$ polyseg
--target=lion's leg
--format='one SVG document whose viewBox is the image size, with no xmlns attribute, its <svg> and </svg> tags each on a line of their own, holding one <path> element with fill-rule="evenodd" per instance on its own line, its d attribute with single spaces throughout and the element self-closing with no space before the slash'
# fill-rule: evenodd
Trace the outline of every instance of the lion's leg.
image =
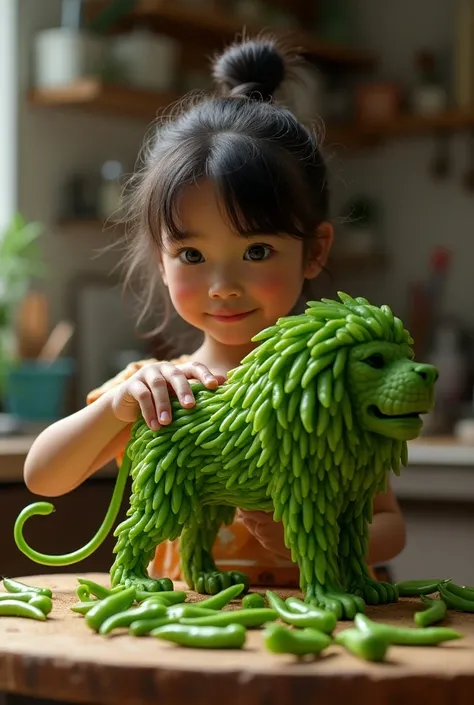
<svg viewBox="0 0 474 705">
<path fill-rule="evenodd" d="M 156 484 L 155 492 L 145 501 L 135 501 L 136 497 L 132 495 L 128 518 L 117 527 L 114 533 L 118 538 L 114 551 L 117 555 L 110 572 L 112 586 L 120 585 L 133 586 L 146 591 L 156 591 L 173 589 L 172 582 L 167 578 L 155 580 L 148 577 L 147 567 L 154 554 L 157 545 L 168 539 L 173 541 L 180 535 L 183 524 L 181 512 L 176 511 L 177 505 L 172 503 L 172 493 L 166 495 L 164 491 L 164 482 Z M 184 497 L 181 504 L 183 512 L 190 514 L 189 498 Z M 158 497 L 162 502 L 157 502 Z"/>
<path fill-rule="evenodd" d="M 235 513 L 234 507 L 215 505 L 207 505 L 192 514 L 183 530 L 180 542 L 181 546 L 180 553 L 182 574 L 191 589 L 195 589 L 198 593 L 214 594 L 233 584 L 242 582 L 248 587 L 248 579 L 245 574 L 235 571 L 218 571 L 212 556 L 212 548 L 218 532 L 222 524 L 231 524 Z"/>
<path fill-rule="evenodd" d="M 344 591 L 337 550 L 339 541 L 339 529 L 336 512 L 321 512 L 315 497 L 308 497 L 301 506 L 291 495 L 282 513 L 285 535 L 285 543 L 292 553 L 293 560 L 298 563 L 300 571 L 300 585 L 307 601 L 334 612 L 338 619 L 344 618 L 352 619 L 357 611 L 364 610 L 364 603 L 360 597 L 348 594 Z M 275 498 L 275 506 L 279 505 L 278 498 Z"/>
<path fill-rule="evenodd" d="M 398 598 L 397 590 L 392 584 L 379 581 L 372 578 L 367 566 L 367 561 L 369 537 L 369 522 L 367 517 L 371 516 L 372 498 L 365 508 L 351 504 L 346 510 L 342 519 L 339 551 L 340 553 L 346 586 L 352 592 L 362 597 L 367 604 L 375 605 L 396 602 Z"/>
</svg>

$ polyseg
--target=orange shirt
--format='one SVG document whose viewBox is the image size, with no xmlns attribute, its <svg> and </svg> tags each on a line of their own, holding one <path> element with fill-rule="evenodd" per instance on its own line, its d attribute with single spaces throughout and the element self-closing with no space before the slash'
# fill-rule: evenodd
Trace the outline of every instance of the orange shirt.
<svg viewBox="0 0 474 705">
<path fill-rule="evenodd" d="M 287 587 L 299 587 L 299 569 L 292 561 L 272 553 L 262 546 L 244 524 L 237 511 L 235 521 L 230 526 L 222 526 L 216 538 L 213 548 L 213 557 L 218 568 L 222 570 L 241 570 L 248 575 L 252 584 L 263 586 L 275 585 Z M 157 547 L 154 558 L 149 566 L 149 575 L 155 578 L 168 577 L 173 580 L 181 580 L 179 554 L 179 539 L 173 542 L 167 541 Z M 88 394 L 87 403 L 90 404 L 111 388 L 119 385 L 146 364 L 157 360 L 149 359 L 129 364 L 127 368 L 103 385 Z M 187 355 L 171 361 L 174 364 L 184 363 L 190 359 Z M 123 453 L 116 459 L 119 466 L 123 457 Z"/>
</svg>

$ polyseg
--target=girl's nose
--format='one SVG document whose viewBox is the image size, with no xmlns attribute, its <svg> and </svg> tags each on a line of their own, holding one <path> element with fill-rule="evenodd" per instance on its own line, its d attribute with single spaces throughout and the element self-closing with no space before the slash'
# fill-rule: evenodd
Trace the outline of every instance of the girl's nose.
<svg viewBox="0 0 474 705">
<path fill-rule="evenodd" d="M 215 299 L 219 298 L 223 299 L 235 297 L 240 297 L 242 294 L 242 286 L 235 279 L 231 272 L 223 274 L 222 273 L 214 278 L 209 288 L 209 294 L 210 298 Z"/>
</svg>

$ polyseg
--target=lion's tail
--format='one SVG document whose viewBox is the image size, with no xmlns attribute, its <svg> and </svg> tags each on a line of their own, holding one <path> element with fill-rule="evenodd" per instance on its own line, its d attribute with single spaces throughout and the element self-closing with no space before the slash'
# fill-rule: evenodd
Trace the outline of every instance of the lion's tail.
<svg viewBox="0 0 474 705">
<path fill-rule="evenodd" d="M 29 559 L 41 564 L 51 566 L 64 566 L 80 562 L 89 556 L 98 549 L 110 532 L 117 517 L 122 501 L 125 488 L 131 465 L 131 459 L 125 454 L 117 477 L 112 497 L 105 517 L 98 531 L 86 545 L 71 553 L 60 555 L 51 555 L 40 553 L 29 546 L 23 536 L 23 527 L 28 518 L 35 515 L 50 515 L 56 508 L 49 502 L 39 502 L 31 504 L 24 508 L 17 517 L 14 527 L 14 537 L 17 546 Z"/>
</svg>

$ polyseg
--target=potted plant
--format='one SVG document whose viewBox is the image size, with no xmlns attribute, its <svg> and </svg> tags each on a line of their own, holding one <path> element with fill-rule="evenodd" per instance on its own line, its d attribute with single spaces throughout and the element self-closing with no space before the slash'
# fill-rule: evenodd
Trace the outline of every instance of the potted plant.
<svg viewBox="0 0 474 705">
<path fill-rule="evenodd" d="M 38 243 L 38 239 L 43 231 L 43 226 L 37 222 L 27 222 L 20 213 L 16 213 L 3 233 L 0 233 L 0 393 L 4 388 L 6 367 L 14 360 L 16 352 L 14 329 L 16 310 L 22 299 L 28 290 L 32 279 L 44 276 L 45 272 Z"/>
</svg>

